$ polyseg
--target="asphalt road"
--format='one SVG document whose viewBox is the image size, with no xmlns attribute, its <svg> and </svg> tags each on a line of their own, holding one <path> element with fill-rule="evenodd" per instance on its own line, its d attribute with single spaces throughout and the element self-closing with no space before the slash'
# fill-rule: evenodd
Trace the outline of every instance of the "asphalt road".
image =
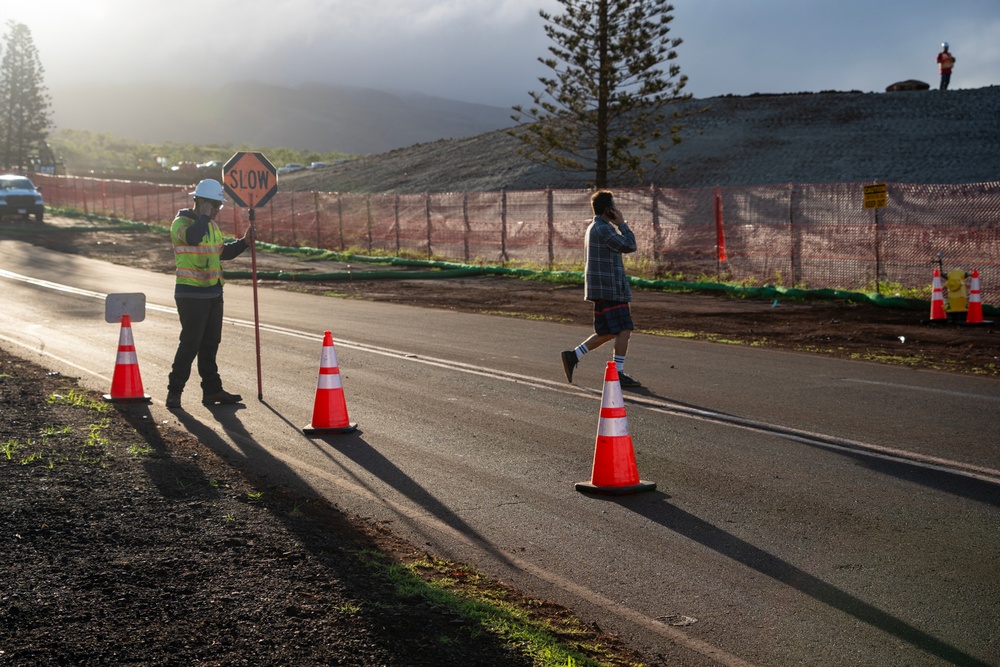
<svg viewBox="0 0 1000 667">
<path fill-rule="evenodd" d="M 132 327 L 144 388 L 155 398 L 149 416 L 189 430 L 208 446 L 284 482 L 324 495 L 345 511 L 373 519 L 435 553 L 465 561 L 534 595 L 559 601 L 668 665 L 999 665 L 1000 657 L 1000 381 L 918 371 L 796 354 L 636 335 L 626 369 L 647 387 L 626 394 L 628 422 L 640 476 L 657 484 L 657 491 L 616 498 L 580 494 L 573 483 L 590 479 L 606 354 L 593 352 L 577 368 L 577 386 L 566 385 L 557 354 L 587 336 L 579 327 L 259 290 L 262 400 L 258 401 L 253 296 L 250 286 L 226 286 L 227 323 L 220 358 L 227 389 L 244 394 L 245 409 L 201 407 L 195 380 L 184 397 L 187 411 L 171 414 L 162 405 L 178 331 L 170 278 L 0 240 L 0 344 L 106 393 L 111 385 L 120 326 L 104 322 L 105 293 L 145 293 L 146 316 Z M 300 429 L 310 422 L 324 330 L 332 330 L 354 434 L 310 439 Z"/>
</svg>

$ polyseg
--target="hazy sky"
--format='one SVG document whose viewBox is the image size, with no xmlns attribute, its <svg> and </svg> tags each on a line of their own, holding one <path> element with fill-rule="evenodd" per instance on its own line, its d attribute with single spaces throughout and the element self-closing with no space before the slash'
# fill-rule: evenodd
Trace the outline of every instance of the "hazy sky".
<svg viewBox="0 0 1000 667">
<path fill-rule="evenodd" d="M 549 45 L 538 9 L 559 13 L 563 5 L 555 0 L 16 0 L 4 0 L 3 18 L 27 24 L 39 53 L 49 90 L 73 83 L 151 81 L 186 82 L 202 86 L 229 81 L 258 81 L 291 85 L 307 82 L 322 82 L 396 91 L 415 91 L 437 96 L 504 107 L 528 102 L 527 91 L 542 88 L 537 79 L 549 71 L 537 62 Z M 687 91 L 699 99 L 718 95 L 836 90 L 880 91 L 893 82 L 916 78 L 937 87 L 938 75 L 934 60 L 942 41 L 948 41 L 957 60 L 951 88 L 969 88 L 1000 84 L 1000 0 L 676 0 L 671 36 L 683 38 L 676 61 L 689 79 Z"/>
</svg>

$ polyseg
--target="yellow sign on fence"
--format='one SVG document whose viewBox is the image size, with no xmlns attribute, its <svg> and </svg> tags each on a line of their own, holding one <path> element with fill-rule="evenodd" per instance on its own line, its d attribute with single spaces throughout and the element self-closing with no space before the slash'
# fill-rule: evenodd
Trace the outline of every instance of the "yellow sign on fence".
<svg viewBox="0 0 1000 667">
<path fill-rule="evenodd" d="M 864 186 L 864 208 L 882 208 L 886 206 L 887 202 L 887 189 L 885 183 L 877 183 Z"/>
</svg>

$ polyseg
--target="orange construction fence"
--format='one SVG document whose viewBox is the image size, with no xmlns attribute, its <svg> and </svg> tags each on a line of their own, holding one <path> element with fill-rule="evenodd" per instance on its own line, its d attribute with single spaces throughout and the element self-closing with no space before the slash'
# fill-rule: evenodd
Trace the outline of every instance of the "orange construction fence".
<svg viewBox="0 0 1000 667">
<path fill-rule="evenodd" d="M 616 198 L 639 242 L 639 251 L 628 260 L 642 266 L 644 277 L 692 280 L 717 277 L 750 285 L 773 285 L 873 291 L 878 283 L 917 288 L 929 285 L 938 252 L 943 255 L 945 268 L 978 269 L 984 295 L 1000 288 L 1000 182 L 951 185 L 888 183 L 885 208 L 864 208 L 864 182 L 679 189 L 659 188 L 615 189 Z M 275 244 L 364 253 L 375 251 L 470 263 L 519 264 L 553 268 L 579 269 L 583 261 L 583 233 L 591 219 L 588 190 L 547 190 L 412 194 L 376 194 L 280 191 L 256 213 L 259 240 Z M 168 226 L 179 209 L 189 206 L 192 187 L 38 174 L 48 205 L 128 220 Z M 224 209 L 219 219 L 228 234 L 240 235 L 248 220 L 247 211 L 231 206 Z"/>
</svg>

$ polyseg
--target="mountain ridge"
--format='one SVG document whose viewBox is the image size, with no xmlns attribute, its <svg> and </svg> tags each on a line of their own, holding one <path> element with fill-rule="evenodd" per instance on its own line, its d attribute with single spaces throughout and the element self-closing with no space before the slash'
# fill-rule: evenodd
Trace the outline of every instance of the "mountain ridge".
<svg viewBox="0 0 1000 667">
<path fill-rule="evenodd" d="M 124 95 L 120 87 L 81 86 L 75 93 L 85 100 L 73 107 L 72 96 L 53 99 L 57 126 L 108 132 L 151 142 L 168 141 L 299 148 L 318 152 L 337 151 L 365 156 L 321 169 L 281 177 L 282 190 L 407 193 L 589 187 L 589 174 L 572 174 L 527 160 L 518 153 L 519 142 L 507 132 L 513 124 L 506 109 L 425 96 L 319 84 L 288 87 L 242 82 L 224 85 L 212 93 L 176 86 L 134 86 Z M 1000 85 L 985 88 L 875 93 L 826 91 L 691 99 L 675 103 L 684 123 L 680 145 L 663 145 L 663 165 L 649 170 L 643 182 L 619 180 L 614 187 L 654 185 L 673 188 L 872 181 L 957 184 L 1000 181 L 1000 135 L 995 126 L 1000 113 Z"/>
<path fill-rule="evenodd" d="M 224 84 L 213 90 L 169 84 L 81 84 L 51 90 L 54 125 L 58 128 L 106 132 L 150 143 L 169 141 L 188 143 L 276 146 L 319 152 L 337 152 L 366 155 L 445 137 L 465 137 L 511 125 L 510 109 L 446 99 L 415 93 L 395 93 L 371 89 L 314 83 L 292 87 L 246 81 Z"/>
</svg>

